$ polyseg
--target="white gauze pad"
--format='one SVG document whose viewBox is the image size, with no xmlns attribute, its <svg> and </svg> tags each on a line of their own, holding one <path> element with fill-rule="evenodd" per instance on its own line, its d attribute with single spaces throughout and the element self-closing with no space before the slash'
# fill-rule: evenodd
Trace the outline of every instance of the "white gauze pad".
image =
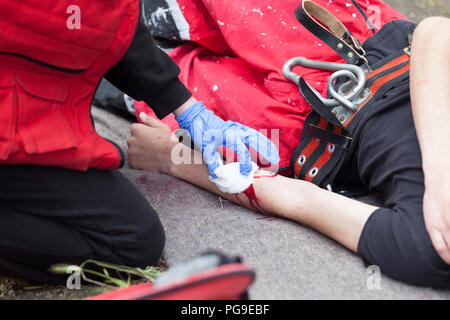
<svg viewBox="0 0 450 320">
<path fill-rule="evenodd" d="M 233 194 L 240 193 L 246 190 L 253 182 L 255 173 L 259 168 L 256 164 L 252 162 L 252 170 L 248 176 L 244 176 L 240 174 L 240 166 L 239 162 L 235 162 L 219 166 L 214 172 L 218 178 L 209 177 L 210 180 L 216 184 L 220 191 L 226 193 Z"/>
</svg>

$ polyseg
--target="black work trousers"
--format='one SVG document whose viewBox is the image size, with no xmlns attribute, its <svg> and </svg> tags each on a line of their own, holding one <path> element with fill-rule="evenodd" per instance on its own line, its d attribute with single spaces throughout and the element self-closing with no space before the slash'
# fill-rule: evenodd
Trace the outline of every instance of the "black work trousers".
<svg viewBox="0 0 450 320">
<path fill-rule="evenodd" d="M 39 282 L 54 283 L 64 283 L 68 275 L 54 275 L 47 270 L 51 265 L 61 263 L 78 264 L 88 259 L 92 259 L 131 266 L 142 267 L 155 264 L 161 256 L 165 240 L 163 228 L 155 211 L 132 183 L 118 171 L 104 171 L 93 169 L 84 172 L 52 167 L 30 166 L 23 165 L 16 166 L 1 165 L 0 170 L 0 272 Z"/>
</svg>

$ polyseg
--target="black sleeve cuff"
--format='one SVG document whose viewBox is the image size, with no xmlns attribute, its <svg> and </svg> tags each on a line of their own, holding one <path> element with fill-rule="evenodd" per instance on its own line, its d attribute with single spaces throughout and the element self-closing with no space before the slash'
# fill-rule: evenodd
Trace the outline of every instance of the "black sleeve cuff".
<svg viewBox="0 0 450 320">
<path fill-rule="evenodd" d="M 157 117 L 161 119 L 165 117 L 171 113 L 183 104 L 190 98 L 191 98 L 192 94 L 184 85 L 180 80 L 176 79 L 170 83 L 162 90 L 145 101 L 154 111 Z"/>
</svg>

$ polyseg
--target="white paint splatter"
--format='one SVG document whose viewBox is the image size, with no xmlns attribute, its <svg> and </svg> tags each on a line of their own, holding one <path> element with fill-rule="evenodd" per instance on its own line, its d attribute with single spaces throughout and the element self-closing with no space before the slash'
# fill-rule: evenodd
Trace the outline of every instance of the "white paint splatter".
<svg viewBox="0 0 450 320">
<path fill-rule="evenodd" d="M 214 85 L 212 89 L 213 91 L 217 91 L 218 90 L 218 86 L 216 85 Z"/>
<path fill-rule="evenodd" d="M 263 14 L 260 8 L 255 8 L 251 11 L 257 13 L 259 13 L 262 17 L 263 15 Z"/>
</svg>

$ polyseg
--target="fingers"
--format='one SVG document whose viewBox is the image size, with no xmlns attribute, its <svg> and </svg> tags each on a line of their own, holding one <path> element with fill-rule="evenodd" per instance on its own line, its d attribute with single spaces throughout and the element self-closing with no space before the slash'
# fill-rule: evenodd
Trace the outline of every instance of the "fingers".
<svg viewBox="0 0 450 320">
<path fill-rule="evenodd" d="M 147 126 L 143 124 L 137 123 L 133 123 L 130 127 L 130 131 L 131 135 L 129 139 L 127 141 L 128 150 L 131 151 L 132 149 L 137 147 L 137 145 L 141 144 L 144 139 L 146 142 L 149 136 L 154 136 L 153 134 L 149 135 L 146 135 L 146 131 L 151 131 L 155 130 Z"/>
<path fill-rule="evenodd" d="M 205 161 L 208 168 L 210 174 L 212 178 L 217 178 L 216 174 L 214 172 L 220 165 L 219 156 L 216 150 L 216 147 L 214 143 L 211 143 L 206 146 L 205 147 L 203 153 L 203 157 Z"/>
<path fill-rule="evenodd" d="M 446 250 L 441 255 L 442 259 L 448 264 L 450 264 L 450 235 L 448 234 L 446 234 L 448 235 L 443 237 L 446 244 Z"/>
<path fill-rule="evenodd" d="M 136 138 L 133 136 L 132 136 L 127 140 L 128 152 L 128 157 L 131 168 L 139 169 L 136 164 L 134 160 L 134 152 L 136 149 Z"/>
<path fill-rule="evenodd" d="M 156 128 L 161 127 L 166 127 L 167 125 L 162 122 L 158 119 L 154 117 L 149 116 L 143 112 L 142 111 L 139 115 L 139 118 L 142 124 L 144 124 L 150 127 Z"/>
<path fill-rule="evenodd" d="M 131 136 L 137 136 L 140 132 L 140 131 L 144 125 L 137 123 L 133 123 L 132 125 L 131 123 L 130 130 Z"/>
<path fill-rule="evenodd" d="M 139 123 L 135 123 L 131 124 L 130 128 L 130 132 L 132 136 L 139 136 L 144 132 L 150 132 L 155 133 L 161 130 L 153 130 L 156 129 L 167 128 L 170 132 L 170 130 L 168 126 L 157 119 L 146 115 L 143 113 L 141 113 L 142 117 L 145 121 L 146 122 Z"/>
<path fill-rule="evenodd" d="M 246 146 L 243 142 L 238 142 L 236 146 L 236 151 L 240 165 L 240 172 L 243 176 L 247 176 L 251 173 L 252 169 L 252 164 L 251 160 L 250 153 Z"/>
<path fill-rule="evenodd" d="M 438 229 L 434 228 L 430 231 L 430 237 L 432 241 L 434 247 L 439 256 L 448 264 L 450 264 L 450 241 L 449 243 L 450 237 L 446 240 L 445 236 Z"/>
<path fill-rule="evenodd" d="M 278 151 L 274 143 L 265 136 L 254 129 L 250 129 L 246 131 L 245 143 L 248 147 L 252 147 L 259 155 L 263 157 L 269 162 L 273 165 L 277 165 L 279 163 L 280 159 Z"/>
</svg>

